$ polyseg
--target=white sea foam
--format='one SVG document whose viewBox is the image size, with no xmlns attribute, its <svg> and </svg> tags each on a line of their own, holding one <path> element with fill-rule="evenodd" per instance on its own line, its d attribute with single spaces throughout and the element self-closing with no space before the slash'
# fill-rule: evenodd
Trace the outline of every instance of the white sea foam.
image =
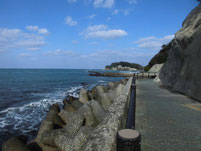
<svg viewBox="0 0 201 151">
<path fill-rule="evenodd" d="M 107 81 L 100 80 L 97 82 L 101 83 L 105 83 Z"/>
<path fill-rule="evenodd" d="M 82 87 L 83 86 L 79 86 L 75 87 L 71 87 L 70 89 L 64 91 L 58 91 L 52 94 L 47 94 L 47 96 L 43 99 L 28 103 L 21 106 L 15 107 L 10 107 L 4 110 L 0 111 L 0 132 L 7 132 L 7 131 L 11 132 L 20 131 L 24 134 L 28 133 L 34 130 L 37 130 L 41 121 L 45 117 L 48 110 L 51 105 L 57 103 L 61 105 L 64 97 L 67 95 L 71 95 L 75 97 L 79 97 L 78 92 Z"/>
</svg>

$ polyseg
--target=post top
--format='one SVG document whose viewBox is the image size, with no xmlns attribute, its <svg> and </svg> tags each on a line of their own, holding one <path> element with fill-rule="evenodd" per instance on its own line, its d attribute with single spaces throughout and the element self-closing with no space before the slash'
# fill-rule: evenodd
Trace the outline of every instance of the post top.
<svg viewBox="0 0 201 151">
<path fill-rule="evenodd" d="M 139 137 L 139 132 L 136 131 L 132 129 L 123 129 L 118 131 L 118 135 L 124 138 L 131 139 L 133 139 Z"/>
</svg>

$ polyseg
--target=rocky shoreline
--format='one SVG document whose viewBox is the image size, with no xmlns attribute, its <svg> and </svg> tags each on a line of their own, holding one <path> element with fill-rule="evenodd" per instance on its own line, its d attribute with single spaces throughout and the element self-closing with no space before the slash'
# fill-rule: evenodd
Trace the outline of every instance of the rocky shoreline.
<svg viewBox="0 0 201 151">
<path fill-rule="evenodd" d="M 57 103 L 51 106 L 45 118 L 42 122 L 40 126 L 39 130 L 35 139 L 27 143 L 25 136 L 16 136 L 11 138 L 5 142 L 2 146 L 2 151 L 78 151 L 81 149 L 86 148 L 86 144 L 88 141 L 88 137 L 93 134 L 96 133 L 98 125 L 106 118 L 106 122 L 108 120 L 115 119 L 116 114 L 111 119 L 106 117 L 106 115 L 110 117 L 109 110 L 112 104 L 121 103 L 121 101 L 118 102 L 118 96 L 125 102 L 118 106 L 123 108 L 125 108 L 127 100 L 122 98 L 127 98 L 128 96 L 124 95 L 126 87 L 127 95 L 129 90 L 128 79 L 124 79 L 118 82 L 109 82 L 107 86 L 100 85 L 93 88 L 90 90 L 81 89 L 80 93 L 79 98 L 75 98 L 69 95 L 63 102 L 62 110 Z M 118 118 L 124 114 L 122 110 L 122 114 L 118 116 Z M 112 127 L 114 130 L 115 126 Z M 113 124 L 116 122 L 110 123 Z"/>
</svg>

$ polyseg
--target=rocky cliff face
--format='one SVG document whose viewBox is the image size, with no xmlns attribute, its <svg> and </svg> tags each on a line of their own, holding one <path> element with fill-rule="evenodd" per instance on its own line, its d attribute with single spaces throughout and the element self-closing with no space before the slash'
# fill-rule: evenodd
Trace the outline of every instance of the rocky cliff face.
<svg viewBox="0 0 201 151">
<path fill-rule="evenodd" d="M 200 4 L 189 14 L 183 23 L 182 28 L 175 34 L 175 38 L 171 41 L 171 47 L 169 51 L 168 52 L 168 56 L 167 61 L 162 68 L 160 74 L 159 72 L 159 77 L 162 83 L 170 86 L 174 89 L 181 92 L 198 99 L 201 100 L 201 68 L 200 70 L 201 64 L 201 4 Z"/>
</svg>

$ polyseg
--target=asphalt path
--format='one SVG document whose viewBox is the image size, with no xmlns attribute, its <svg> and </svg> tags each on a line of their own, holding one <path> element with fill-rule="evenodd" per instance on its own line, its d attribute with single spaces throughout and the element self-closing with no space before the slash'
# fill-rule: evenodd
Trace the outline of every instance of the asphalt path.
<svg viewBox="0 0 201 151">
<path fill-rule="evenodd" d="M 141 144 L 142 151 L 201 151 L 201 104 L 186 96 L 170 90 L 161 86 L 157 83 L 150 79 L 140 79 L 136 81 L 137 89 L 136 121 L 136 130 L 141 133 L 142 141 L 142 146 Z"/>
</svg>

